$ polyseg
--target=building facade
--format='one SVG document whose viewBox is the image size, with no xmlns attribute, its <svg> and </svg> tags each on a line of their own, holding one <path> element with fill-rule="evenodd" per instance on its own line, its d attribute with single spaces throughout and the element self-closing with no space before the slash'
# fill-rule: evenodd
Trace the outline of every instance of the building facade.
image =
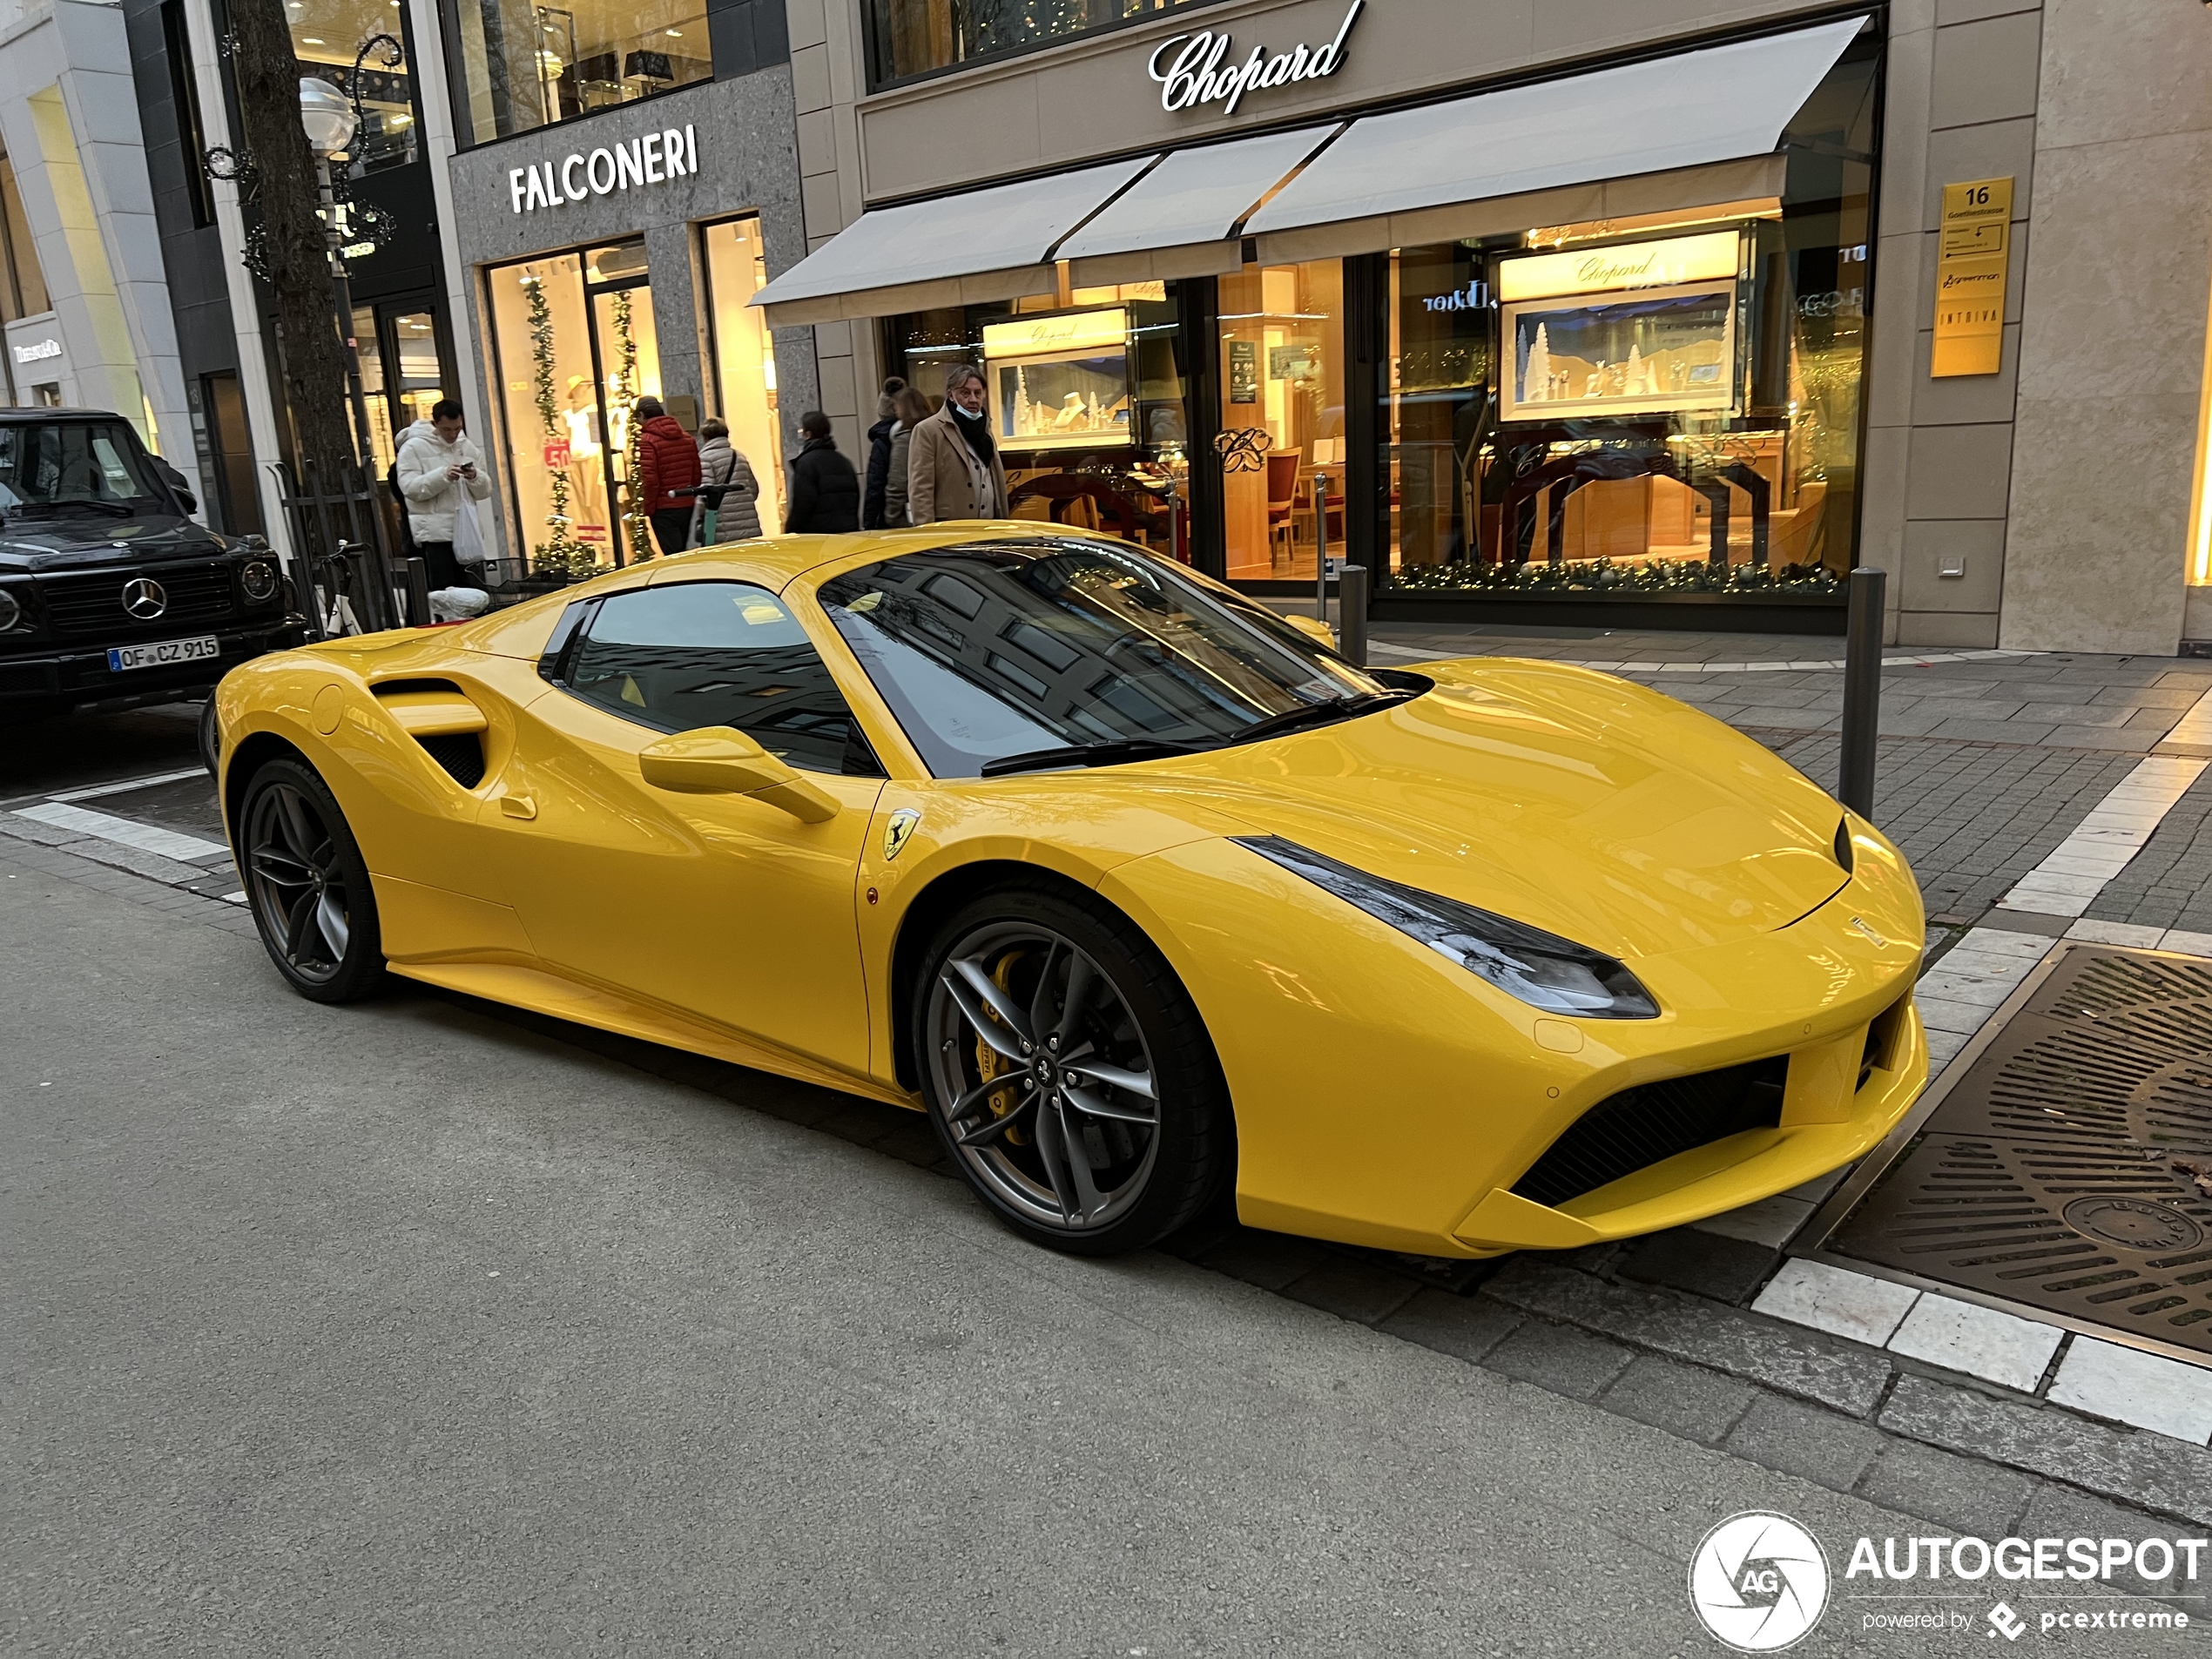
<svg viewBox="0 0 2212 1659">
<path fill-rule="evenodd" d="M 648 4 L 287 0 L 301 66 L 358 96 L 363 127 L 341 167 L 381 226 L 349 259 L 375 459 L 440 395 L 458 396 L 498 483 L 484 528 L 509 557 L 571 569 L 628 561 L 642 550 L 629 483 L 638 398 L 657 395 L 687 428 L 718 415 L 754 465 L 772 529 L 799 412 L 821 406 L 857 462 L 884 375 L 936 389 L 955 361 L 984 368 L 1022 517 L 1121 533 L 1256 591 L 1311 590 L 1322 556 L 1369 566 L 1379 613 L 1578 624 L 1838 630 L 1851 570 L 1888 570 L 1892 637 L 1906 644 L 2164 652 L 2212 636 L 2212 492 L 2206 482 L 2212 246 L 2212 10 L 2195 0 L 1706 0 L 1681 8 L 1493 0 L 653 0 Z M 194 159 L 236 131 L 222 54 L 226 0 L 51 0 L 0 29 L 7 395 L 115 404 L 201 478 L 210 522 L 285 537 L 268 463 L 287 453 L 268 307 L 241 261 L 250 209 Z M 134 98 L 102 95 L 125 65 Z"/>
<path fill-rule="evenodd" d="M 961 355 L 986 368 L 1025 514 L 1121 529 L 1252 586 L 1311 584 L 1318 550 L 1374 569 L 1383 612 L 1706 626 L 1839 626 L 1842 578 L 1861 563 L 1889 570 L 1893 635 L 1909 644 L 2159 651 L 2212 634 L 2204 457 L 2207 314 L 2212 274 L 2212 12 L 2196 0 L 1908 0 L 1871 8 L 1759 0 L 1561 8 L 1521 0 L 1227 0 L 1224 4 L 981 6 L 953 0 L 790 0 L 808 262 L 764 295 L 773 320 L 813 322 L 826 396 Z"/>
</svg>

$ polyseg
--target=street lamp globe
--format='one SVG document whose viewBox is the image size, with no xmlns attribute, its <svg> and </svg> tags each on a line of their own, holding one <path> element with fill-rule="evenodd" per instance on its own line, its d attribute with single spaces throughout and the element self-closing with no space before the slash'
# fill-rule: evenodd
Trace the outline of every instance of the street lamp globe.
<svg viewBox="0 0 2212 1659">
<path fill-rule="evenodd" d="M 343 93 L 329 82 L 319 78 L 302 78 L 300 84 L 301 123 L 310 145 L 319 157 L 327 158 L 343 151 L 354 134 L 357 121 L 350 104 Z"/>
</svg>

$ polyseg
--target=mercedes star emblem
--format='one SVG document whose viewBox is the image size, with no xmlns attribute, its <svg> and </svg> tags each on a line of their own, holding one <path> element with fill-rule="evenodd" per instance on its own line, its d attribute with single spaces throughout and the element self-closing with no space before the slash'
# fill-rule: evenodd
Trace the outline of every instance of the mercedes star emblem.
<svg viewBox="0 0 2212 1659">
<path fill-rule="evenodd" d="M 142 621 L 154 621 L 165 612 L 167 601 L 165 589 L 157 580 L 141 576 L 132 579 L 125 585 L 122 593 L 122 606 L 132 617 Z"/>
</svg>

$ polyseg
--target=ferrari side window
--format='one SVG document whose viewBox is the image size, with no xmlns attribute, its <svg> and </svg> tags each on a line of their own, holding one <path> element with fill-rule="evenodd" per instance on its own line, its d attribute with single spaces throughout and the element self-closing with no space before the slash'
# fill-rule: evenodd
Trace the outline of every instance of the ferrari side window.
<svg viewBox="0 0 2212 1659">
<path fill-rule="evenodd" d="M 601 600 L 570 649 L 566 689 L 617 715 L 668 733 L 718 725 L 739 729 L 796 769 L 876 777 L 882 772 L 819 654 L 793 615 L 765 589 L 733 583 L 698 582 L 631 590 Z"/>
</svg>

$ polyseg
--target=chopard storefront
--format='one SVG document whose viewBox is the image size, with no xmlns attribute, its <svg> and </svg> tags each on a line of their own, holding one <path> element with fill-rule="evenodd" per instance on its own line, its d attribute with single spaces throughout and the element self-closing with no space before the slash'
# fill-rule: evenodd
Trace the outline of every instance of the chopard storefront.
<svg viewBox="0 0 2212 1659">
<path fill-rule="evenodd" d="M 804 246 L 779 4 L 658 0 L 653 5 L 582 5 L 572 10 L 470 5 L 448 16 L 447 54 L 460 132 L 477 141 L 451 162 L 456 240 L 472 278 L 470 321 L 495 429 L 484 441 L 509 550 L 528 554 L 532 574 L 546 577 L 637 559 L 650 536 L 631 492 L 639 399 L 656 395 L 688 430 L 718 415 L 760 481 L 763 529 L 779 528 L 786 425 L 816 399 L 813 345 L 803 330 L 775 341 L 760 310 L 747 307 L 772 261 L 795 260 Z"/>
<path fill-rule="evenodd" d="M 849 327 L 873 347 L 873 367 L 935 391 L 955 360 L 983 367 L 1018 516 L 1125 535 L 1255 590 L 1313 590 L 1318 556 L 1345 556 L 1377 573 L 1378 614 L 1509 614 L 1534 623 L 1664 615 L 1672 624 L 1841 631 L 1841 586 L 1855 558 L 1882 32 L 1868 10 L 1737 5 L 1737 27 L 1694 39 L 1532 43 L 1527 7 L 1514 32 L 1463 0 L 1330 0 L 1173 6 L 1116 21 L 1094 5 L 1071 38 L 980 37 L 940 0 L 866 0 L 873 91 L 853 105 L 867 212 L 753 298 L 773 322 Z"/>
</svg>

